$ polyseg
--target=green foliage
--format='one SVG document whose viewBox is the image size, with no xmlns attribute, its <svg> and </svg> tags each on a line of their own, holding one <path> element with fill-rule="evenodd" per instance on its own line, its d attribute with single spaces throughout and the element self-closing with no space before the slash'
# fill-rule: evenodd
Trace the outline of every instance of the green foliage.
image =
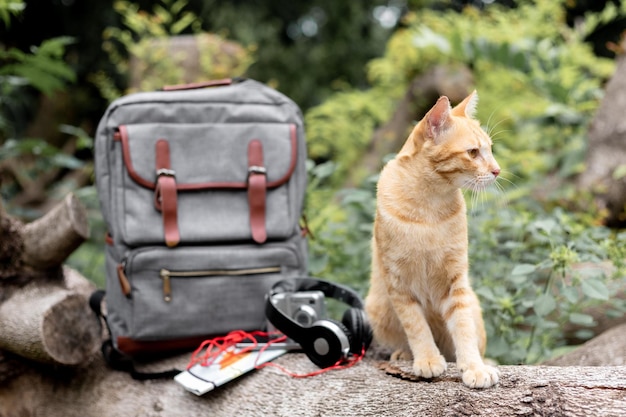
<svg viewBox="0 0 626 417">
<path fill-rule="evenodd" d="M 75 80 L 75 75 L 73 71 L 63 60 L 63 56 L 67 45 L 73 42 L 73 39 L 69 37 L 62 37 L 43 41 L 39 47 L 32 47 L 30 53 L 25 53 L 17 49 L 13 48 L 6 50 L 0 50 L 0 61 L 4 62 L 0 70 L 0 76 L 3 80 L 13 76 L 22 78 L 26 83 L 31 85 L 45 94 L 50 94 L 62 88 L 67 82 L 71 82 Z"/>
<path fill-rule="evenodd" d="M 17 16 L 22 13 L 25 7 L 25 4 L 23 0 L 0 0 L 0 18 L 8 28 L 9 24 L 10 26 L 12 16 Z"/>
<path fill-rule="evenodd" d="M 37 47 L 33 46 L 28 54 L 16 48 L 4 49 L 0 47 L 0 143 L 9 138 L 13 138 L 18 135 L 23 123 L 23 114 L 27 112 L 30 104 L 27 92 L 29 88 L 33 88 L 45 94 L 50 95 L 65 88 L 68 83 L 75 81 L 75 74 L 70 66 L 64 62 L 65 47 L 74 41 L 70 37 L 60 37 L 44 41 Z"/>
<path fill-rule="evenodd" d="M 20 192 L 21 187 L 25 184 L 32 184 L 52 170 L 91 170 L 91 163 L 77 158 L 48 143 L 45 138 L 29 138 L 22 135 L 17 115 L 24 112 L 29 102 L 23 98 L 28 96 L 27 88 L 33 88 L 41 93 L 49 95 L 66 90 L 69 83 L 74 82 L 76 78 L 75 72 L 65 60 L 66 47 L 75 41 L 69 37 L 60 37 L 44 40 L 38 47 L 32 46 L 28 53 L 15 48 L 0 49 L 0 164 L 14 167 L 13 179 L 5 174 L 0 189 L 0 199 L 9 202 L 8 208 L 12 214 L 31 220 L 41 215 L 41 213 L 11 205 L 11 199 Z M 69 265 L 76 267 L 89 277 L 93 276 L 102 277 L 104 273 L 95 266 L 100 265 L 93 260 L 99 257 L 103 263 L 101 247 L 97 251 L 91 250 L 91 257 L 87 262 L 81 251 L 91 243 L 87 243 L 68 260 Z M 74 126 L 60 125 L 59 130 L 74 140 L 76 150 L 91 152 L 94 140 L 82 129 Z M 10 15 L 18 15 L 23 9 L 23 1 L 0 0 L 0 17 L 8 27 Z M 46 195 L 61 200 L 69 191 L 75 191 L 80 195 L 84 194 L 69 182 L 59 182 L 51 189 L 46 191 Z M 89 216 L 93 234 L 94 224 L 99 236 L 104 234 L 98 226 L 101 216 L 90 207 Z M 94 188 L 88 187 L 83 190 L 89 190 Z"/>
<path fill-rule="evenodd" d="M 313 232 L 309 244 L 309 272 L 313 275 L 327 278 L 350 286 L 364 295 L 369 285 L 371 227 L 374 219 L 375 205 L 375 186 L 377 177 L 370 177 L 360 188 L 343 190 L 336 196 L 338 203 L 322 207 L 319 201 L 310 201 L 321 196 L 319 191 L 314 191 L 321 175 L 322 179 L 330 174 L 334 167 L 331 161 L 310 169 L 310 183 L 309 187 L 307 209 L 310 214 L 314 211 L 310 207 L 320 207 L 320 211 L 316 212 L 312 217 L 309 225 Z M 320 173 L 320 166 L 325 173 Z"/>
<path fill-rule="evenodd" d="M 368 146 L 373 132 L 376 126 L 383 123 L 391 116 L 392 101 L 390 97 L 385 91 L 373 89 L 365 92 L 355 91 L 336 94 L 333 98 L 307 112 L 305 118 L 309 156 L 314 160 L 320 162 L 331 160 L 336 162 L 337 166 L 331 177 L 329 183 L 335 186 L 342 185 L 338 182 L 345 179 L 348 173 L 358 168 L 358 163 L 364 149 Z"/>
<path fill-rule="evenodd" d="M 252 62 L 251 51 L 243 48 L 232 46 L 225 52 L 223 44 L 225 40 L 218 36 L 201 32 L 201 21 L 195 13 L 186 10 L 187 0 L 162 0 L 154 5 L 151 14 L 141 10 L 137 4 L 123 0 L 114 1 L 114 9 L 122 18 L 123 27 L 111 26 L 103 32 L 103 48 L 115 65 L 119 73 L 128 79 L 134 78 L 136 86 L 121 91 L 109 75 L 99 72 L 91 78 L 98 87 L 102 95 L 111 101 L 126 93 L 137 91 L 152 91 L 167 85 L 179 84 L 185 82 L 196 82 L 242 75 Z M 194 34 L 198 53 L 198 64 L 200 69 L 193 79 L 189 79 L 185 63 L 188 59 L 187 51 L 175 51 L 168 43 L 168 38 L 190 32 Z"/>
<path fill-rule="evenodd" d="M 84 163 L 70 155 L 67 155 L 41 138 L 22 138 L 23 116 L 30 104 L 26 99 L 29 89 L 34 89 L 44 94 L 51 95 L 66 88 L 68 84 L 75 81 L 75 72 L 64 60 L 66 47 L 75 41 L 69 37 L 59 37 L 43 41 L 40 45 L 31 47 L 29 52 L 24 52 L 16 48 L 0 49 L 0 161 L 20 161 L 19 172 L 14 172 L 14 181 L 6 177 L 0 186 L 0 198 L 10 200 L 18 191 L 21 184 L 36 181 L 38 176 L 52 168 L 76 169 Z M 0 17 L 8 24 L 8 17 L 21 13 L 24 3 L 17 1 L 5 1 L 0 3 Z"/>
<path fill-rule="evenodd" d="M 190 0 L 190 4 L 202 4 L 202 10 L 198 13 L 208 30 L 237 41 L 255 50 L 255 63 L 248 71 L 249 76 L 269 84 L 291 97 L 304 110 L 322 103 L 333 93 L 353 86 L 360 88 L 366 85 L 364 66 L 366 62 L 382 53 L 386 40 L 391 33 L 391 28 L 382 26 L 373 15 L 376 7 L 392 6 L 399 15 L 402 2 L 389 2 L 378 0 L 344 1 L 328 0 L 301 1 L 285 0 L 274 0 L 266 2 L 226 2 L 219 0 Z"/>
<path fill-rule="evenodd" d="M 484 207 L 479 214 L 470 218 L 470 260 L 475 289 L 481 299 L 489 342 L 487 355 L 504 363 L 533 363 L 550 356 L 555 349 L 568 343 L 563 329 L 569 324 L 589 327 L 574 335 L 582 340 L 593 336 L 593 318 L 584 312 L 587 308 L 612 300 L 612 313 L 622 315 L 626 310 L 626 305 L 614 297 L 620 285 L 624 285 L 623 277 L 626 270 L 618 268 L 611 273 L 604 262 L 623 263 L 623 253 L 615 253 L 612 248 L 624 247 L 626 235 L 615 233 L 604 227 L 590 227 L 582 223 L 578 215 L 566 212 L 559 208 L 547 213 L 539 207 L 518 203 L 515 208 L 492 206 Z"/>
</svg>

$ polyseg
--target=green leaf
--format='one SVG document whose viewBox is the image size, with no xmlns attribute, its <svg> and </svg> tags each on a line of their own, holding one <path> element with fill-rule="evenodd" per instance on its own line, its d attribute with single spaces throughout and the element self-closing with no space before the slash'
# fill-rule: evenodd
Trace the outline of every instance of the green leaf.
<svg viewBox="0 0 626 417">
<path fill-rule="evenodd" d="M 54 58 L 61 59 L 65 52 L 65 47 L 75 42 L 74 38 L 67 36 L 58 37 L 45 40 L 37 47 L 32 48 L 35 54 L 39 56 L 46 56 Z"/>
<path fill-rule="evenodd" d="M 556 302 L 553 296 L 549 294 L 541 294 L 535 301 L 533 307 L 536 314 L 543 317 L 555 310 L 556 306 Z"/>
<path fill-rule="evenodd" d="M 565 288 L 561 288 L 560 293 L 568 302 L 572 304 L 576 304 L 579 300 L 580 296 L 578 289 L 573 287 L 563 287 Z"/>
<path fill-rule="evenodd" d="M 606 285 L 599 279 L 588 278 L 583 280 L 581 286 L 583 293 L 588 297 L 600 300 L 609 300 L 609 291 Z"/>
<path fill-rule="evenodd" d="M 4 23 L 7 28 L 10 26 L 10 20 L 11 16 L 18 16 L 24 10 L 26 5 L 23 0 L 2 0 L 0 3 L 0 18 Z"/>
<path fill-rule="evenodd" d="M 575 337 L 582 340 L 586 340 L 590 339 L 595 336 L 595 334 L 592 330 L 586 329 L 582 329 L 575 332 Z"/>
<path fill-rule="evenodd" d="M 527 275 L 532 273 L 536 271 L 536 266 L 531 264 L 518 264 L 520 265 L 516 265 L 511 273 L 511 275 Z"/>
<path fill-rule="evenodd" d="M 316 178 L 322 179 L 326 178 L 332 175 L 336 170 L 336 166 L 333 161 L 329 161 L 318 165 L 313 168 L 312 173 Z"/>
<path fill-rule="evenodd" d="M 546 220 L 541 220 L 537 221 L 534 223 L 536 228 L 540 230 L 545 232 L 548 236 L 551 234 L 552 230 L 556 228 L 557 227 L 557 223 L 555 220 L 551 219 L 544 219 Z"/>
<path fill-rule="evenodd" d="M 52 156 L 51 163 L 56 166 L 65 168 L 70 169 L 78 169 L 84 166 L 84 162 L 70 155 L 67 155 L 60 153 Z"/>
<path fill-rule="evenodd" d="M 614 170 L 613 175 L 613 179 L 615 180 L 619 180 L 625 177 L 626 177 L 626 164 L 621 164 Z"/>
<path fill-rule="evenodd" d="M 591 315 L 580 313 L 571 313 L 569 316 L 569 321 L 574 324 L 585 326 L 591 326 L 595 324 L 593 317 Z"/>
</svg>

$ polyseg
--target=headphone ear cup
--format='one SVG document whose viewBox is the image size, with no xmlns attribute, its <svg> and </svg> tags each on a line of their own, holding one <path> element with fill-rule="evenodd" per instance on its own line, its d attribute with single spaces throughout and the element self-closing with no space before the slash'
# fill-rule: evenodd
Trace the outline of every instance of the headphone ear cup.
<svg viewBox="0 0 626 417">
<path fill-rule="evenodd" d="M 352 337 L 349 331 L 343 324 L 331 319 L 324 319 L 314 323 L 310 328 L 306 329 L 307 333 L 307 341 L 301 345 L 304 351 L 312 362 L 321 368 L 327 368 L 334 365 L 343 358 L 347 356 L 351 343 Z"/>
<path fill-rule="evenodd" d="M 373 336 L 372 330 L 364 310 L 352 307 L 344 312 L 342 319 L 342 323 L 348 330 L 351 335 L 350 352 L 354 354 L 360 354 L 363 348 L 367 349 L 371 343 Z"/>
</svg>

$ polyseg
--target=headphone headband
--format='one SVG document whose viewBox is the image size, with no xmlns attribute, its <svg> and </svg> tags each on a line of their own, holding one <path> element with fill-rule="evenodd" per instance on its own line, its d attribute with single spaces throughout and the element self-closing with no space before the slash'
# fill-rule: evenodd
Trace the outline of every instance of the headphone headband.
<svg viewBox="0 0 626 417">
<path fill-rule="evenodd" d="M 364 305 L 363 301 L 358 294 L 346 286 L 315 278 L 293 278 L 279 281 L 273 285 L 270 291 L 270 298 L 280 293 L 307 291 L 322 291 L 326 297 L 337 299 L 355 308 L 363 309 Z"/>
</svg>

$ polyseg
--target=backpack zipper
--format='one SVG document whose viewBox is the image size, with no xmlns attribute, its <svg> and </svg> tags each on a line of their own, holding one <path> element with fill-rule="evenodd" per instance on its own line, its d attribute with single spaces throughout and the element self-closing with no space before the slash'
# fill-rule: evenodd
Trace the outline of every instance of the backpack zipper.
<svg viewBox="0 0 626 417">
<path fill-rule="evenodd" d="M 281 271 L 281 266 L 273 266 L 269 267 L 252 268 L 231 270 L 210 270 L 188 271 L 173 271 L 166 269 L 160 269 L 160 276 L 163 281 L 163 297 L 165 302 L 170 302 L 172 298 L 171 282 L 171 278 L 192 278 L 218 276 L 237 276 L 261 274 L 273 273 L 277 273 Z"/>
</svg>

